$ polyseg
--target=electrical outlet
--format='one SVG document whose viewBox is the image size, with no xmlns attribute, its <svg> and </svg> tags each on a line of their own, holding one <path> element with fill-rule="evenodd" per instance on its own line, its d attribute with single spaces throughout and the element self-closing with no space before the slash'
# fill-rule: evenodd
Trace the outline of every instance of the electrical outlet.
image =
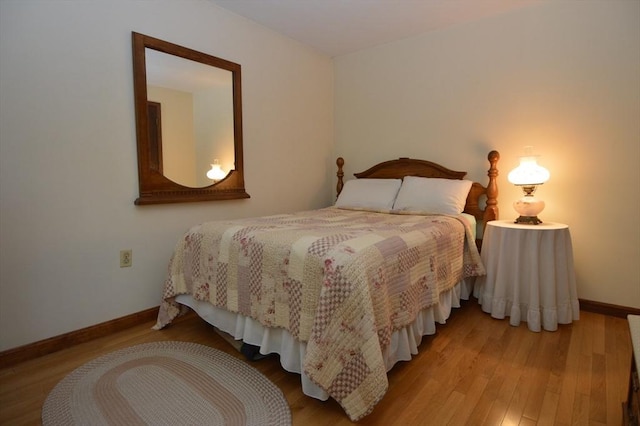
<svg viewBox="0 0 640 426">
<path fill-rule="evenodd" d="M 125 250 L 121 250 L 120 253 L 120 266 L 121 268 L 126 267 L 131 267 L 132 265 L 132 251 L 131 249 L 127 249 Z"/>
</svg>

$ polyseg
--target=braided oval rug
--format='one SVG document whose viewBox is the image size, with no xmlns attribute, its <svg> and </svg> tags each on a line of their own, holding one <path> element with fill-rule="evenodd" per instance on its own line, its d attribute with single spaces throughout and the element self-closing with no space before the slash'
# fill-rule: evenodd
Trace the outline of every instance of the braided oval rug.
<svg viewBox="0 0 640 426">
<path fill-rule="evenodd" d="M 289 406 L 280 389 L 254 368 L 226 353 L 202 345 L 186 342 L 169 341 L 143 344 L 119 350 L 91 361 L 75 370 L 58 383 L 48 396 L 44 404 L 42 414 L 43 425 L 241 425 L 291 425 L 291 416 Z"/>
</svg>

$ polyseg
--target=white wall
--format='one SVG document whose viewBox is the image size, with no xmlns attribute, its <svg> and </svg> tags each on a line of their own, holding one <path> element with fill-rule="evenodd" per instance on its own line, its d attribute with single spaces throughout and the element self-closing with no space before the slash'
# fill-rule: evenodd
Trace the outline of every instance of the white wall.
<svg viewBox="0 0 640 426">
<path fill-rule="evenodd" d="M 540 163 L 551 171 L 551 179 L 536 193 L 548 203 L 541 216 L 542 220 L 568 223 L 572 232 L 579 298 L 640 309 L 640 116 L 640 1 L 555 1 L 336 58 L 335 63 L 335 122 L 336 154 L 345 156 L 347 176 L 377 162 L 401 156 L 430 159 L 459 170 L 467 170 L 471 178 L 485 182 L 488 165 L 484 160 L 489 150 L 496 149 L 501 153 L 499 184 L 501 218 L 516 217 L 510 203 L 522 194 L 506 181 L 507 172 L 516 166 L 525 145 L 532 145 L 541 156 Z"/>
<path fill-rule="evenodd" d="M 332 165 L 333 79 L 332 59 L 216 7 L 209 1 L 185 0 L 130 1 L 125 0 L 64 1 L 56 0 L 1 0 L 0 11 L 0 351 L 137 312 L 159 304 L 167 264 L 175 243 L 189 226 L 210 219 L 240 217 L 322 207 L 330 202 L 332 185 L 327 180 L 326 169 Z M 132 75 L 131 30 L 153 36 L 242 64 L 245 177 L 249 200 L 137 207 L 132 203 L 137 196 L 137 169 Z M 118 254 L 120 249 L 133 248 L 133 267 L 120 269 Z"/>
</svg>

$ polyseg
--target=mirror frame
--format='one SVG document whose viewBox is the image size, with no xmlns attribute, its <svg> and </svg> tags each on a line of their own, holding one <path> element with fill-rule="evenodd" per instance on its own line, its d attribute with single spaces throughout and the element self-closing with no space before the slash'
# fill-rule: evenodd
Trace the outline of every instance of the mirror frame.
<svg viewBox="0 0 640 426">
<path fill-rule="evenodd" d="M 135 205 L 158 204 L 250 198 L 244 186 L 241 84 L 241 65 L 136 32 L 132 32 L 135 111 L 136 123 L 139 187 L 139 197 L 134 201 Z M 152 148 L 148 128 L 146 61 L 145 49 L 148 48 L 232 72 L 233 101 L 234 153 L 235 169 L 230 171 L 224 179 L 202 188 L 192 188 L 181 185 L 165 177 L 152 162 L 150 153 Z"/>
</svg>

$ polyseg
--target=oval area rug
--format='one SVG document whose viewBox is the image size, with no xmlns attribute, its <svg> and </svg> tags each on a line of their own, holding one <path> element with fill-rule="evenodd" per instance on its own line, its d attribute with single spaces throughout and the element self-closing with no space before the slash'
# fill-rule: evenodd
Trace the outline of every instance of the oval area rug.
<svg viewBox="0 0 640 426">
<path fill-rule="evenodd" d="M 79 367 L 59 382 L 49 394 L 44 404 L 42 414 L 43 425 L 270 425 L 291 425 L 291 416 L 289 406 L 280 389 L 257 370 L 238 359 L 221 351 L 202 345 L 186 342 L 166 341 L 138 345 L 116 351 L 98 358 Z"/>
</svg>

